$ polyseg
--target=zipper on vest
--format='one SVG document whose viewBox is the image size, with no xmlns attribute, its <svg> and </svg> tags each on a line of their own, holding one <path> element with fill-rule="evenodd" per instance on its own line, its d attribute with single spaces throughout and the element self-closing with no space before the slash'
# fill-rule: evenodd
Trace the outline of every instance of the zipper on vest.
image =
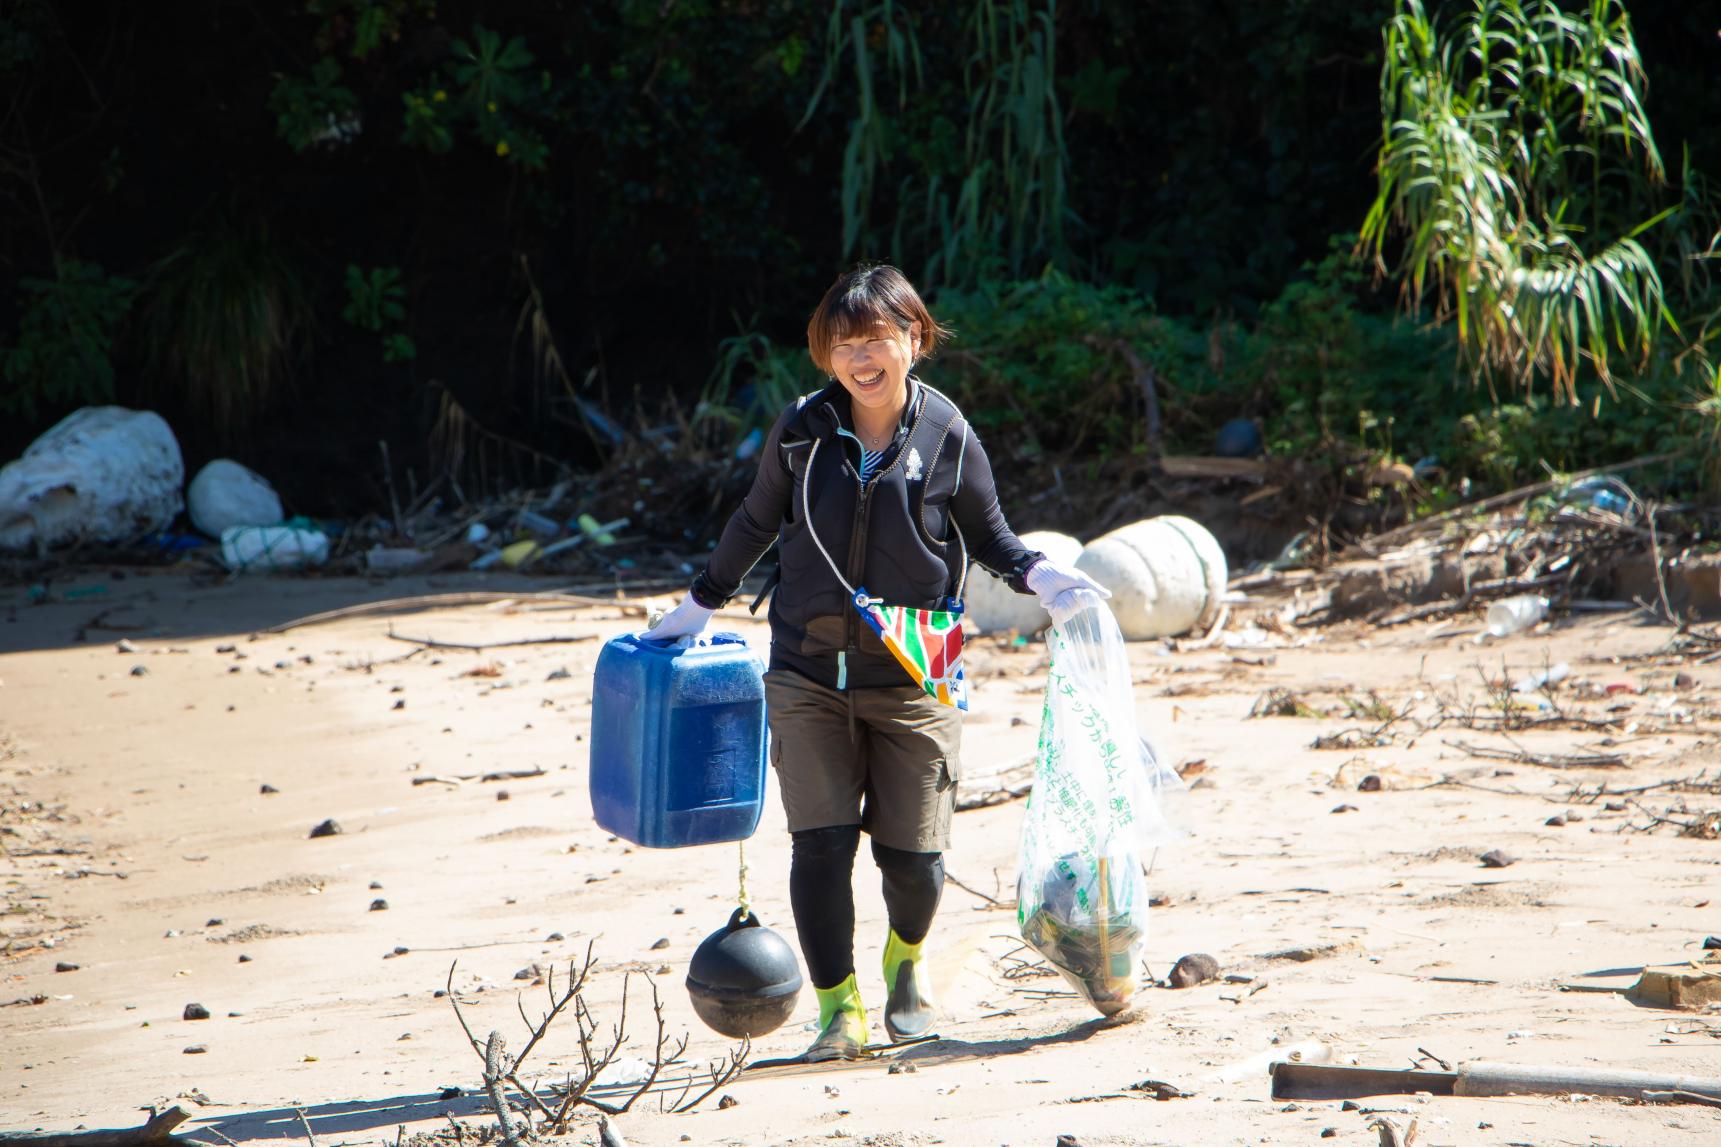
<svg viewBox="0 0 1721 1147">
<path fill-rule="evenodd" d="M 871 491 L 871 483 L 860 482 L 857 471 L 857 489 L 855 510 L 851 531 L 851 544 L 847 565 L 847 576 L 850 583 L 859 586 L 863 575 L 866 538 L 867 512 Z M 854 654 L 859 652 L 858 644 L 859 614 L 852 606 L 845 613 L 845 639 L 848 651 Z"/>
</svg>

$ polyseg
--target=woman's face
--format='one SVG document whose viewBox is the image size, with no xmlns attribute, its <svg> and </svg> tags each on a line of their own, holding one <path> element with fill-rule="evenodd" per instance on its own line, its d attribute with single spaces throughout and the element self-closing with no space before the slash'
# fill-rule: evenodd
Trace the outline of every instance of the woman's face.
<svg viewBox="0 0 1721 1147">
<path fill-rule="evenodd" d="M 913 323 L 906 332 L 882 320 L 871 331 L 857 332 L 839 339 L 830 348 L 830 362 L 833 374 L 849 394 L 856 406 L 891 413 L 898 411 L 906 401 L 906 381 L 920 342 L 919 322 Z"/>
</svg>

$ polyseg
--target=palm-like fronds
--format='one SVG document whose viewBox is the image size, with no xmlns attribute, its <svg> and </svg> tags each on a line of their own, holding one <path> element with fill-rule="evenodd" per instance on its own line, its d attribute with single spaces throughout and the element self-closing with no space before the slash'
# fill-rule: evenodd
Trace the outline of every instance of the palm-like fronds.
<svg viewBox="0 0 1721 1147">
<path fill-rule="evenodd" d="M 1538 371 L 1548 374 L 1556 394 L 1574 402 L 1576 371 L 1587 361 L 1610 385 L 1614 355 L 1642 362 L 1667 316 L 1657 265 L 1637 238 L 1675 211 L 1674 206 L 1628 228 L 1617 221 L 1643 209 L 1664 171 L 1640 97 L 1647 83 L 1621 0 L 1591 0 L 1585 12 L 1568 14 L 1553 0 L 1478 0 L 1446 30 L 1433 25 L 1419 0 L 1406 0 L 1386 29 L 1381 88 L 1383 124 L 1378 193 L 1362 229 L 1361 243 L 1384 272 L 1389 238 L 1400 240 L 1398 268 L 1407 305 L 1418 309 L 1432 297 L 1436 318 L 1456 320 L 1462 346 L 1479 374 L 1501 371 L 1528 387 Z"/>
<path fill-rule="evenodd" d="M 157 264 L 148 283 L 142 317 L 148 363 L 155 385 L 177 394 L 226 441 L 241 433 L 269 408 L 291 381 L 293 362 L 315 320 L 301 275 L 289 254 L 261 224 L 244 225 L 228 220 L 196 234 Z"/>
<path fill-rule="evenodd" d="M 855 103 L 843 160 L 840 199 L 844 256 L 886 257 L 916 267 L 923 286 L 971 284 L 998 264 L 1020 277 L 1063 254 L 1065 224 L 1072 218 L 1067 199 L 1068 156 L 1062 133 L 1063 116 L 1055 86 L 1056 0 L 974 0 L 961 29 L 967 48 L 961 77 L 967 117 L 948 124 L 947 146 L 911 147 L 902 128 L 912 121 L 910 103 L 924 89 L 924 66 L 912 12 L 895 0 L 834 0 L 825 35 L 824 67 L 799 126 L 804 127 L 839 88 L 848 61 Z"/>
</svg>

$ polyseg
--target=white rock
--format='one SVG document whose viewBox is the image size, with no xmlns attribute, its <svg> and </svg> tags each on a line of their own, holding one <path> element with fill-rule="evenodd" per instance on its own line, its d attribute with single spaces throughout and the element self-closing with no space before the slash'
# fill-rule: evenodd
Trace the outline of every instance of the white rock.
<svg viewBox="0 0 1721 1147">
<path fill-rule="evenodd" d="M 215 459 L 204 466 L 192 480 L 187 490 L 187 513 L 196 529 L 218 539 L 225 530 L 236 527 L 271 525 L 282 521 L 284 514 L 280 498 L 265 478 L 239 463 L 228 459 Z"/>
<path fill-rule="evenodd" d="M 124 542 L 166 528 L 182 508 L 183 461 L 177 441 L 164 419 L 151 412 L 109 406 L 81 408 L 44 433 L 17 459 L 0 469 L 0 550 L 46 549 L 76 541 Z"/>
<path fill-rule="evenodd" d="M 1212 625 L 1220 611 L 1228 575 L 1226 557 L 1213 536 L 1197 522 L 1181 516 L 1163 516 L 1126 525 L 1087 544 L 1075 564 L 1112 593 L 1109 605 L 1126 640 L 1144 640 L 1182 634 Z"/>
<path fill-rule="evenodd" d="M 1050 624 L 1050 618 L 1033 595 L 1018 594 L 1003 581 L 976 564 L 971 566 L 965 589 L 965 615 L 983 633 L 1006 633 L 1013 630 L 1026 634 L 1038 632 Z M 1074 565 L 1083 547 L 1077 539 L 1054 531 L 1032 531 L 1020 536 L 1027 549 L 1041 551 L 1052 561 L 1065 566 Z"/>
</svg>

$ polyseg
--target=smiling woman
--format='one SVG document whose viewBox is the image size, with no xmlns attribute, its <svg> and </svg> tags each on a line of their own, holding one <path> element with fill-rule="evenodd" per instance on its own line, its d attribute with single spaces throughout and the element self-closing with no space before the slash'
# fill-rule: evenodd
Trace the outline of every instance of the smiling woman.
<svg viewBox="0 0 1721 1147">
<path fill-rule="evenodd" d="M 961 713 L 968 707 L 961 667 L 961 599 L 970 556 L 1020 593 L 1035 593 L 1048 604 L 1065 593 L 1105 593 L 1089 579 L 1026 548 L 1004 520 L 985 452 L 957 406 L 911 372 L 947 335 L 908 280 L 892 266 L 866 266 L 838 276 L 808 323 L 808 352 L 832 384 L 789 405 L 769 432 L 754 484 L 684 601 L 651 632 L 656 640 L 697 635 L 774 543 L 781 559 L 771 600 L 772 662 L 765 680 L 772 752 L 792 841 L 790 899 L 808 971 L 820 1002 L 820 1034 L 806 1054 L 807 1061 L 858 1057 L 870 1035 L 854 967 L 852 868 L 862 830 L 870 833 L 891 926 L 883 950 L 886 1031 L 894 1041 L 921 1037 L 932 1027 L 921 953 L 940 899 L 960 762 Z"/>
</svg>

